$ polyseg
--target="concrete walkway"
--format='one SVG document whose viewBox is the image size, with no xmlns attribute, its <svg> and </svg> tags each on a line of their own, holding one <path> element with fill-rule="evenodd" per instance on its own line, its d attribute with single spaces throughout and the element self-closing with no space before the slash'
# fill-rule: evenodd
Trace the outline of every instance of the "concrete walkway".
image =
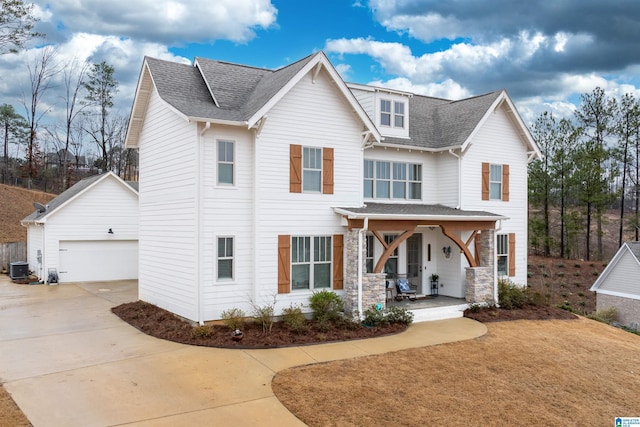
<svg viewBox="0 0 640 427">
<path fill-rule="evenodd" d="M 0 380 L 34 426 L 195 426 L 299 426 L 304 424 L 282 406 L 271 390 L 271 380 L 278 371 L 294 366 L 364 356 L 473 338 L 487 333 L 484 325 L 465 318 L 413 324 L 404 334 L 365 340 L 280 349 L 256 350 L 233 350 L 188 346 L 149 337 L 128 325 L 110 312 L 111 307 L 137 299 L 136 282 L 109 282 L 52 286 L 40 285 L 16 285 L 0 274 Z"/>
</svg>

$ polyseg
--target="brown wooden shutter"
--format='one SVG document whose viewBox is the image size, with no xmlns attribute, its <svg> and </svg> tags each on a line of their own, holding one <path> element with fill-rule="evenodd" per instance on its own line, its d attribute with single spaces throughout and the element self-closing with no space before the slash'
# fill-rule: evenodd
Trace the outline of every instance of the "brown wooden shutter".
<svg viewBox="0 0 640 427">
<path fill-rule="evenodd" d="M 344 286 L 344 235 L 333 235 L 333 290 L 342 290 Z"/>
<path fill-rule="evenodd" d="M 290 235 L 278 235 L 278 294 L 290 293 L 290 268 L 291 264 L 290 259 L 291 252 L 290 245 Z"/>
<path fill-rule="evenodd" d="M 509 260 L 508 273 L 509 276 L 516 276 L 516 256 L 515 258 L 516 253 L 515 249 L 516 241 L 515 237 L 516 237 L 515 233 L 509 233 L 509 251 L 508 256 Z"/>
<path fill-rule="evenodd" d="M 509 165 L 502 165 L 502 201 L 509 201 Z"/>
<path fill-rule="evenodd" d="M 290 193 L 302 193 L 302 146 L 298 145 L 290 144 Z"/>
<path fill-rule="evenodd" d="M 323 148 L 323 188 L 322 190 L 323 194 L 334 194 L 334 148 Z"/>
<path fill-rule="evenodd" d="M 482 200 L 489 200 L 490 188 L 490 167 L 489 163 L 482 163 Z"/>
</svg>

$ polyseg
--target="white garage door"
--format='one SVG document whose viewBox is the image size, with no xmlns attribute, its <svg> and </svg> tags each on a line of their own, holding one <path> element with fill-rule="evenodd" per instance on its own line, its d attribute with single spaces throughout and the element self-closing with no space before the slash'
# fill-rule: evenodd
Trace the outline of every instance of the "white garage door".
<svg viewBox="0 0 640 427">
<path fill-rule="evenodd" d="M 60 241 L 59 250 L 59 279 L 61 283 L 68 282 L 76 282 L 138 279 L 138 241 Z"/>
</svg>

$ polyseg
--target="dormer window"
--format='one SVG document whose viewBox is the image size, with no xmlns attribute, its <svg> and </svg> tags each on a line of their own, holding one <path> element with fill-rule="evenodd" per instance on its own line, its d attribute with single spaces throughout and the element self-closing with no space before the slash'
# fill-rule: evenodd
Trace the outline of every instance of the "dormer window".
<svg viewBox="0 0 640 427">
<path fill-rule="evenodd" d="M 380 99 L 380 122 L 381 126 L 385 126 L 403 129 L 405 126 L 405 106 L 404 102 L 392 101 L 388 99 Z"/>
</svg>

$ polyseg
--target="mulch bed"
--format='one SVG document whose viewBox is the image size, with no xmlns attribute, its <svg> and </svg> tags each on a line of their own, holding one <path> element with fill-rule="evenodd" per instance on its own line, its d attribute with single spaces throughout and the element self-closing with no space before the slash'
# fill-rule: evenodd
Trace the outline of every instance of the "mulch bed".
<svg viewBox="0 0 640 427">
<path fill-rule="evenodd" d="M 518 309 L 506 310 L 506 309 L 494 307 L 482 308 L 476 311 L 468 309 L 464 311 L 464 316 L 478 321 L 484 323 L 503 321 L 520 320 L 541 320 L 558 319 L 563 320 L 578 319 L 576 315 L 566 310 L 551 306 L 526 305 L 525 307 Z"/>
<path fill-rule="evenodd" d="M 251 320 L 247 321 L 245 326 L 242 330 L 244 335 L 242 340 L 237 342 L 232 340 L 231 331 L 228 327 L 219 324 L 207 325 L 206 336 L 202 336 L 202 329 L 185 320 L 180 318 L 165 310 L 148 303 L 138 301 L 132 303 L 128 303 L 112 308 L 113 313 L 142 332 L 155 337 L 181 343 L 201 346 L 225 348 L 270 348 L 302 345 L 369 338 L 398 333 L 406 330 L 407 326 L 403 324 L 394 324 L 370 328 L 351 322 L 336 322 L 323 326 L 311 320 L 307 321 L 302 329 L 295 332 L 290 330 L 288 326 L 282 322 L 275 322 L 270 333 L 263 333 L 261 325 Z"/>
</svg>

